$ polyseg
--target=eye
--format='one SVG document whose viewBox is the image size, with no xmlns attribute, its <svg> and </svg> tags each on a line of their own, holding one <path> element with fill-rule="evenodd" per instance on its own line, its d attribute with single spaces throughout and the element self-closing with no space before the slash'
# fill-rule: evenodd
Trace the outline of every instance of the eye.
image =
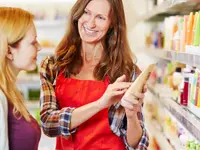
<svg viewBox="0 0 200 150">
<path fill-rule="evenodd" d="M 102 20 L 106 20 L 106 18 L 102 16 L 98 16 L 98 18 Z"/>
<path fill-rule="evenodd" d="M 86 10 L 84 10 L 84 14 L 88 14 L 90 13 Z"/>
</svg>

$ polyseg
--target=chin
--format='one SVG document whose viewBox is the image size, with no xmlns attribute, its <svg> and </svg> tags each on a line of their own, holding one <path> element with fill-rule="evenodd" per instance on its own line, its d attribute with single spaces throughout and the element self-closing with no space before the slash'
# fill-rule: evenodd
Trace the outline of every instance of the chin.
<svg viewBox="0 0 200 150">
<path fill-rule="evenodd" d="M 92 43 L 90 44 L 94 43 L 97 43 L 101 40 L 94 38 L 96 39 L 92 38 L 86 38 L 82 40 L 85 41 L 87 43 Z"/>
<path fill-rule="evenodd" d="M 36 64 L 34 64 L 30 66 L 25 69 L 27 71 L 32 71 L 36 69 Z"/>
<path fill-rule="evenodd" d="M 87 43 L 99 43 L 97 42 L 102 41 L 100 40 L 104 37 L 100 35 L 93 36 L 93 37 L 86 35 L 82 35 L 81 37 L 82 41 L 83 41 Z"/>
</svg>

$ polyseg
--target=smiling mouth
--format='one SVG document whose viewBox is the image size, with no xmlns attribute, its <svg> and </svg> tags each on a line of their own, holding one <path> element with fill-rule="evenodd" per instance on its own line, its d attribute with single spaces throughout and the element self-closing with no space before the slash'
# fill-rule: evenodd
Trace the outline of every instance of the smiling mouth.
<svg viewBox="0 0 200 150">
<path fill-rule="evenodd" d="M 84 24 L 83 26 L 84 30 L 87 34 L 92 35 L 96 34 L 98 32 L 93 30 L 88 29 Z"/>
</svg>

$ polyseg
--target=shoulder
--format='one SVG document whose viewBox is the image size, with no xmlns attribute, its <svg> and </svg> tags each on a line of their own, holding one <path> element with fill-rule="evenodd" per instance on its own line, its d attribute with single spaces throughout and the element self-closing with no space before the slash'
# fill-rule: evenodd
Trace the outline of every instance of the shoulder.
<svg viewBox="0 0 200 150">
<path fill-rule="evenodd" d="M 9 150 L 8 139 L 8 104 L 6 96 L 2 90 L 0 88 L 0 131 L 1 129 L 0 136 L 0 149 Z"/>
<path fill-rule="evenodd" d="M 52 56 L 48 56 L 46 57 L 42 60 L 40 64 L 40 68 L 42 69 L 45 68 L 43 69 L 49 68 L 53 68 L 54 62 L 55 64 L 55 58 Z"/>
<path fill-rule="evenodd" d="M 0 88 L 0 116 L 4 118 L 2 119 L 6 119 L 2 115 L 9 113 L 8 112 L 8 102 L 6 96 L 2 90 Z"/>
<path fill-rule="evenodd" d="M 57 72 L 56 70 L 56 73 L 53 69 L 55 63 L 55 59 L 54 56 L 49 56 L 45 57 L 41 62 L 40 65 L 40 70 L 39 68 L 40 72 L 40 77 L 44 77 L 44 78 L 49 80 L 49 81 L 53 82 L 56 76 Z"/>
<path fill-rule="evenodd" d="M 0 88 L 0 103 L 3 104 L 4 103 L 5 105 L 5 101 L 7 104 L 7 100 L 6 96 L 2 90 Z"/>
</svg>

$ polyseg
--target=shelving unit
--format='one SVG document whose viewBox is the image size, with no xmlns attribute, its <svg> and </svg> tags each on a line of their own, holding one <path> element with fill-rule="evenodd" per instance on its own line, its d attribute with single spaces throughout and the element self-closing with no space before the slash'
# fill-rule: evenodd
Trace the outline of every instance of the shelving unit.
<svg viewBox="0 0 200 150">
<path fill-rule="evenodd" d="M 39 54 L 44 55 L 48 54 L 53 54 L 53 53 L 55 50 L 56 45 L 61 41 L 62 37 L 63 37 L 67 27 L 67 17 L 66 19 L 50 20 L 35 20 L 35 24 L 37 32 L 37 38 L 39 43 L 43 46 L 41 50 L 40 52 L 39 50 Z M 48 48 L 45 47 L 49 46 L 48 47 Z"/>
<path fill-rule="evenodd" d="M 42 48 L 41 51 L 38 52 L 39 55 L 46 55 L 46 54 L 50 55 L 55 53 L 55 51 L 56 47 L 48 47 L 50 48 L 45 47 L 47 48 Z"/>
<path fill-rule="evenodd" d="M 18 78 L 17 83 L 23 84 L 33 82 L 34 83 L 35 82 L 39 82 L 40 81 L 39 76 L 39 74 L 35 74 L 33 75 L 29 75 L 23 76 Z"/>
<path fill-rule="evenodd" d="M 29 90 L 36 90 L 40 89 L 40 81 L 39 74 L 35 74 L 37 75 L 29 75 L 23 76 L 19 78 L 18 77 L 17 84 L 17 85 L 20 90 L 23 94 L 25 100 L 29 100 L 29 95 L 28 97 Z"/>
<path fill-rule="evenodd" d="M 161 149 L 162 150 L 167 150 L 165 149 L 170 150 L 174 150 L 167 140 L 164 134 L 160 130 L 156 124 L 155 121 L 151 120 L 151 124 L 150 121 L 146 121 L 150 123 L 147 123 L 145 124 L 147 129 L 149 133 L 150 134 L 155 137 L 157 142 Z"/>
<path fill-rule="evenodd" d="M 192 113 L 185 107 L 180 105 L 173 100 L 171 100 L 173 99 L 169 96 L 173 94 L 170 93 L 171 91 L 167 86 L 163 85 L 157 85 L 153 88 L 149 86 L 149 88 L 148 86 L 149 91 L 153 93 L 159 100 L 164 107 L 182 124 L 196 139 L 200 141 L 200 119 L 197 117 Z"/>
<path fill-rule="evenodd" d="M 149 56 L 153 59 L 160 60 L 165 60 L 179 62 L 187 65 L 196 67 L 200 69 L 200 47 L 190 46 L 186 46 L 185 52 L 181 51 L 176 51 L 169 49 L 164 49 L 152 48 L 155 43 L 157 42 L 156 39 L 159 32 L 163 31 L 163 25 L 167 25 L 160 22 L 152 22 L 155 21 L 164 21 L 165 17 L 173 16 L 178 15 L 188 15 L 192 12 L 199 11 L 200 9 L 200 0 L 174 0 L 173 3 L 167 0 L 160 5 L 155 7 L 150 11 L 143 16 L 138 17 L 138 21 L 143 23 L 150 25 L 145 28 L 146 32 L 142 35 L 149 34 L 146 37 L 145 42 L 152 42 L 151 47 L 143 47 L 143 45 L 138 46 L 142 51 L 144 53 Z M 193 140 L 199 143 L 200 141 L 200 110 L 195 106 L 188 104 L 188 107 L 183 106 L 178 103 L 172 99 L 174 92 L 166 85 L 161 85 L 159 84 L 153 87 L 149 86 L 148 89 L 155 97 L 153 97 L 153 104 L 159 102 L 159 109 L 162 109 L 162 111 L 158 112 L 164 116 L 165 113 L 167 117 L 172 118 L 175 124 L 172 125 L 176 126 L 181 127 L 181 130 L 184 130 L 184 137 L 188 137 L 187 141 Z M 180 138 L 178 135 L 173 137 L 173 131 L 171 136 L 168 132 L 167 124 L 162 124 L 158 118 L 158 122 L 150 121 L 149 124 L 154 127 L 160 125 L 157 130 L 160 128 L 164 130 L 163 134 L 165 138 L 169 140 L 171 144 L 173 149 L 178 150 L 183 150 L 187 148 L 182 145 L 182 135 Z M 162 65 L 166 63 L 159 61 L 158 66 L 162 68 L 157 72 L 164 70 Z M 152 37 L 152 41 L 148 40 Z M 170 115 L 173 117 L 169 117 Z"/>
<path fill-rule="evenodd" d="M 63 20 L 59 19 L 61 20 L 36 20 L 34 21 L 36 28 L 53 28 L 61 26 L 65 25 L 63 26 L 65 26 L 67 22 L 66 19 L 61 19 Z"/>
<path fill-rule="evenodd" d="M 188 14 L 189 12 L 197 10 L 200 8 L 199 1 L 197 0 L 180 0 L 173 3 L 168 2 L 170 1 L 165 1 L 161 4 L 158 6 L 154 7 L 152 11 L 148 12 L 143 16 L 140 16 L 138 20 L 138 21 L 142 21 L 159 20 L 163 20 L 163 18 L 167 16 L 178 15 Z"/>
<path fill-rule="evenodd" d="M 153 131 L 154 133 L 155 131 L 155 135 L 156 137 L 159 133 L 159 137 L 156 138 L 157 142 L 158 140 L 159 147 L 160 145 L 163 150 L 165 150 L 168 146 L 168 149 L 172 149 L 175 150 L 173 149 L 181 150 L 185 150 L 185 147 L 181 145 L 180 141 L 177 140 L 179 139 L 176 139 L 172 138 L 170 134 L 164 133 L 165 132 L 161 130 L 163 130 L 160 124 L 155 120 L 151 120 L 150 123 L 151 123 L 150 126 Z M 146 123 L 147 128 L 149 127 L 148 123 L 147 125 Z M 170 140 L 170 143 L 167 141 Z"/>
<path fill-rule="evenodd" d="M 192 66 L 194 66 L 200 68 L 200 54 L 196 54 L 192 53 L 195 51 L 199 51 L 200 53 L 200 48 L 196 48 L 192 47 L 187 49 L 189 50 L 188 51 L 190 52 L 178 52 L 170 50 L 158 49 L 154 49 L 144 48 L 146 53 L 153 56 L 168 60 L 175 61 L 186 64 Z"/>
</svg>

